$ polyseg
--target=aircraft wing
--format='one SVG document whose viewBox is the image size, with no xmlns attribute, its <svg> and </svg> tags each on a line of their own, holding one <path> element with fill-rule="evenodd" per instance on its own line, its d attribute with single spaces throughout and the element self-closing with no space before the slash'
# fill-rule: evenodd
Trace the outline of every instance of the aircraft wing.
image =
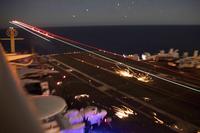
<svg viewBox="0 0 200 133">
<path fill-rule="evenodd" d="M 6 54 L 6 57 L 9 62 L 11 61 L 15 61 L 21 59 L 27 58 L 33 56 L 33 54 L 18 54 L 20 55 L 14 54 Z"/>
</svg>

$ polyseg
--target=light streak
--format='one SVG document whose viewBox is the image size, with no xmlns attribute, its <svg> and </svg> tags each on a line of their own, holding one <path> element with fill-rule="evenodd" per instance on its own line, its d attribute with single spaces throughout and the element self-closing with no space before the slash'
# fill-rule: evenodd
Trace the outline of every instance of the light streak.
<svg viewBox="0 0 200 133">
<path fill-rule="evenodd" d="M 120 70 L 119 68 L 119 70 L 115 70 L 115 72 L 121 76 L 125 77 L 132 78 L 132 77 L 137 79 L 139 81 L 147 83 L 153 80 L 152 79 L 148 74 L 143 74 L 139 73 L 139 74 L 132 72 L 131 72 L 127 69 Z"/>
<path fill-rule="evenodd" d="M 46 41 L 50 42 L 50 40 L 44 37 L 33 32 L 32 31 L 25 28 L 20 25 L 16 24 L 15 25 L 23 29 L 28 32 L 37 36 L 42 39 L 46 40 Z"/>
</svg>

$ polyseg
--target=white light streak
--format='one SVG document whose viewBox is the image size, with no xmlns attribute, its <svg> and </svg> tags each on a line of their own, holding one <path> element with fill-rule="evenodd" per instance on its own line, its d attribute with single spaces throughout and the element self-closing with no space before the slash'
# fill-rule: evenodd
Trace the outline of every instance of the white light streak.
<svg viewBox="0 0 200 133">
<path fill-rule="evenodd" d="M 38 36 L 38 37 L 47 41 L 50 42 L 50 40 L 40 35 L 39 35 L 28 29 L 27 29 L 16 23 L 11 23 L 19 27 L 32 34 Z"/>
<path fill-rule="evenodd" d="M 147 97 L 143 97 L 144 101 L 148 102 L 152 100 L 151 99 Z"/>
<path fill-rule="evenodd" d="M 163 121 L 155 116 L 154 115 L 155 123 L 163 125 L 161 124 L 164 124 L 164 121 Z"/>
</svg>

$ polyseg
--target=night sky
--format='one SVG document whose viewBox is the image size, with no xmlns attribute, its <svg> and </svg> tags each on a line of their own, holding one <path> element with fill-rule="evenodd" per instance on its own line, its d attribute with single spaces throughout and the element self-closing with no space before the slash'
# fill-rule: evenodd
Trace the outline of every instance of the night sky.
<svg viewBox="0 0 200 133">
<path fill-rule="evenodd" d="M 34 25 L 43 26 L 79 26 L 102 25 L 200 25 L 200 0 L 1 0 L 0 5 L 0 28 L 8 26 L 8 20 L 12 20 L 14 19 L 21 20 Z"/>
</svg>

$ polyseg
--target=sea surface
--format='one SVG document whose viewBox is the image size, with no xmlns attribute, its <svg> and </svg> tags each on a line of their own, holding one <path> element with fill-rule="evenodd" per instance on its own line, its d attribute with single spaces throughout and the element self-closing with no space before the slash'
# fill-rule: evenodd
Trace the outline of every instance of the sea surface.
<svg viewBox="0 0 200 133">
<path fill-rule="evenodd" d="M 57 27 L 45 28 L 46 30 L 51 32 L 83 43 L 89 45 L 110 51 L 122 54 L 133 54 L 137 53 L 140 54 L 144 52 L 148 52 L 153 53 L 159 52 L 159 50 L 164 50 L 168 51 L 171 48 L 179 49 L 181 52 L 188 51 L 191 55 L 194 49 L 200 50 L 200 26 L 90 26 L 88 27 Z M 18 52 L 25 51 L 29 51 L 33 50 L 40 54 L 60 53 L 74 51 L 75 49 L 71 47 L 61 43 L 54 41 L 48 42 L 37 37 L 21 29 L 17 29 L 18 31 L 18 37 L 26 38 L 22 41 L 16 41 L 16 47 Z M 2 41 L 3 44 L 7 51 L 9 51 L 9 41 Z M 0 37 L 6 37 L 5 33 L 5 29 L 0 31 Z"/>
</svg>

